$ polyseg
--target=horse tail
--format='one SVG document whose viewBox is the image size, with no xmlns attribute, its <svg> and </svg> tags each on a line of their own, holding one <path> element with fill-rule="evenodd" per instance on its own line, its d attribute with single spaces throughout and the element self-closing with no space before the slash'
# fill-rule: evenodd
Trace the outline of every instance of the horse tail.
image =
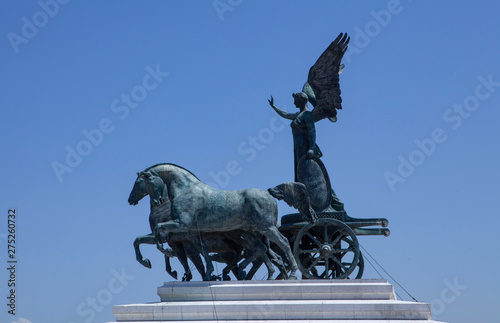
<svg viewBox="0 0 500 323">
<path fill-rule="evenodd" d="M 274 198 L 285 201 L 289 206 L 293 207 L 299 211 L 301 215 L 305 217 L 309 221 L 314 222 L 317 218 L 316 214 L 311 205 L 309 195 L 306 188 L 304 184 L 297 182 L 286 182 L 273 188 L 269 188 L 268 191 Z"/>
</svg>

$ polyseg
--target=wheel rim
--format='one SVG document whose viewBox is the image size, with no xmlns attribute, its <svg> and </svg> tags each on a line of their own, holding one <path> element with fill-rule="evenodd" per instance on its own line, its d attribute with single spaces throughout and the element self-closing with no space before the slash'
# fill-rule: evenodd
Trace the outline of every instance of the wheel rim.
<svg viewBox="0 0 500 323">
<path fill-rule="evenodd" d="M 354 270 L 357 267 L 360 254 L 359 247 L 356 236 L 352 229 L 342 222 L 334 219 L 319 219 L 317 222 L 305 225 L 298 234 L 294 244 L 294 254 L 299 268 L 305 278 L 314 279 L 340 279 L 347 278 Z"/>
<path fill-rule="evenodd" d="M 361 279 L 363 275 L 364 271 L 364 261 L 362 253 L 360 252 L 359 258 L 358 260 L 357 267 L 358 271 L 356 276 L 355 279 Z"/>
</svg>

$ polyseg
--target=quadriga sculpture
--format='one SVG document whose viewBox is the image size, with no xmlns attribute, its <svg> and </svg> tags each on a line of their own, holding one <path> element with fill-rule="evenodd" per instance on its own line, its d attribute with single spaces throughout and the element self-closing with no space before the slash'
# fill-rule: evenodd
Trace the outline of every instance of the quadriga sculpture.
<svg viewBox="0 0 500 323">
<path fill-rule="evenodd" d="M 167 221 L 157 223 L 147 243 L 151 243 L 152 236 L 161 252 L 167 252 L 163 247 L 163 243 L 169 240 L 171 234 L 182 233 L 195 245 L 199 245 L 207 266 L 206 279 L 212 279 L 213 266 L 204 241 L 199 238 L 201 233 L 217 233 L 229 239 L 237 240 L 233 233 L 241 229 L 240 244 L 250 241 L 255 245 L 250 245 L 251 253 L 239 264 L 240 273 L 247 265 L 261 257 L 266 258 L 265 254 L 270 251 L 263 243 L 253 238 L 255 234 L 264 236 L 279 247 L 283 252 L 290 267 L 289 279 L 296 279 L 297 266 L 288 241 L 279 231 L 276 226 L 278 218 L 277 209 L 277 203 L 272 196 L 280 192 L 279 186 L 269 191 L 254 189 L 246 189 L 235 191 L 224 191 L 215 189 L 203 183 L 194 175 L 182 167 L 172 164 L 158 164 L 147 169 L 142 173 L 147 173 L 150 180 L 146 181 L 146 191 L 142 197 L 149 193 L 153 204 L 159 206 L 168 205 L 169 216 L 158 214 Z M 305 185 L 298 183 L 287 183 L 287 193 L 279 196 L 279 198 L 293 199 L 297 196 L 303 198 L 305 194 L 293 194 L 294 191 L 305 192 Z M 130 197 L 128 202 L 135 205 L 137 201 L 136 185 L 142 180 L 139 176 Z M 300 201 L 286 201 L 293 205 L 303 205 Z M 145 262 L 141 256 L 136 256 L 140 263 Z M 163 182 L 158 186 L 158 178 Z"/>
</svg>

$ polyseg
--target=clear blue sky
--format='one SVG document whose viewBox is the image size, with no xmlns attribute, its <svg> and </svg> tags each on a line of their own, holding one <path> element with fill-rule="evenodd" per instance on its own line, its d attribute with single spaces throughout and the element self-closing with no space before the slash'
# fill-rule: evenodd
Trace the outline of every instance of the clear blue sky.
<svg viewBox="0 0 500 323">
<path fill-rule="evenodd" d="M 136 236 L 149 233 L 147 199 L 134 208 L 126 203 L 137 172 L 162 161 L 183 165 L 205 181 L 229 190 L 250 187 L 265 189 L 293 179 L 292 136 L 288 125 L 279 124 L 267 101 L 271 93 L 280 108 L 294 112 L 291 94 L 301 89 L 311 65 L 339 32 L 348 32 L 352 37 L 341 80 L 343 103 L 336 125 L 326 120 L 317 123 L 317 139 L 334 188 L 352 217 L 388 217 L 391 237 L 360 237 L 360 243 L 418 300 L 432 303 L 436 319 L 453 322 L 498 322 L 498 267 L 499 186 L 500 50 L 499 1 L 237 1 L 220 0 L 218 13 L 213 1 L 8 1 L 0 14 L 0 104 L 1 198 L 0 247 L 1 268 L 6 268 L 8 208 L 17 208 L 17 317 L 7 315 L 8 270 L 0 270 L 1 322 L 44 322 L 112 322 L 111 305 L 159 301 L 155 288 L 171 279 L 164 271 L 162 255 L 152 246 L 143 246 L 143 254 L 152 260 L 153 268 L 148 270 L 135 261 L 132 243 Z M 378 274 L 368 265 L 364 278 L 379 278 Z M 224 176 L 229 163 L 235 175 Z M 281 216 L 291 210 L 280 203 Z M 410 298 L 396 286 L 403 299 Z"/>
</svg>

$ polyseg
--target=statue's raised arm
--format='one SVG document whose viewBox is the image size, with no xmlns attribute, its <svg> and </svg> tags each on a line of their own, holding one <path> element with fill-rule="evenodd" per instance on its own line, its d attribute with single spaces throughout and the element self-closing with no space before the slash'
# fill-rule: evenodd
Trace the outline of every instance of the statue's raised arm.
<svg viewBox="0 0 500 323">
<path fill-rule="evenodd" d="M 339 76 L 342 73 L 343 65 L 341 65 L 341 61 L 347 49 L 350 38 L 345 33 L 340 33 L 338 37 L 333 41 L 318 59 L 314 65 L 310 68 L 307 81 L 304 85 L 302 91 L 308 95 L 308 101 L 314 106 L 313 114 L 315 123 L 320 120 L 326 118 L 333 122 L 337 120 L 336 115 L 338 110 L 342 109 L 340 91 Z"/>
<path fill-rule="evenodd" d="M 296 118 L 297 114 L 298 113 L 289 113 L 276 107 L 274 104 L 274 99 L 271 95 L 271 99 L 269 100 L 268 101 L 271 107 L 282 117 L 289 120 L 293 120 Z"/>
</svg>

